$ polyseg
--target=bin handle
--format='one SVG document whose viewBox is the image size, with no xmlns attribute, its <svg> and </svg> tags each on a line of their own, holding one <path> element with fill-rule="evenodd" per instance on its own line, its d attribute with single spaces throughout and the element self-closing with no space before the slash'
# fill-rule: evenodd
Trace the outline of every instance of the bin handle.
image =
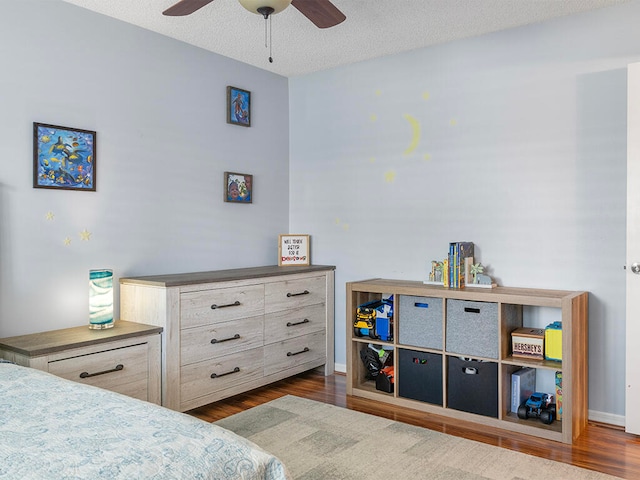
<svg viewBox="0 0 640 480">
<path fill-rule="evenodd" d="M 462 367 L 462 372 L 465 374 L 470 375 L 474 375 L 478 374 L 478 372 L 477 368 L 471 367 Z"/>
<path fill-rule="evenodd" d="M 415 302 L 414 305 L 415 307 L 422 308 L 428 308 L 429 306 L 429 304 L 427 303 Z"/>
<path fill-rule="evenodd" d="M 478 314 L 480 313 L 480 309 L 479 308 L 475 308 L 465 307 L 464 310 L 467 313 L 474 313 Z"/>
</svg>

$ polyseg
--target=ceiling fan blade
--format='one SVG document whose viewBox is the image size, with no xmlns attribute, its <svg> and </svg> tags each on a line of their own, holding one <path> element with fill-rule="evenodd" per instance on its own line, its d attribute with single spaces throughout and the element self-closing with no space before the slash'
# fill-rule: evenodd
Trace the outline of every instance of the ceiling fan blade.
<svg viewBox="0 0 640 480">
<path fill-rule="evenodd" d="M 296 8 L 313 23 L 319 28 L 328 28 L 337 25 L 345 20 L 346 16 L 336 7 L 332 4 L 330 0 L 293 0 L 292 5 Z"/>
<path fill-rule="evenodd" d="M 214 0 L 182 0 L 175 4 L 163 12 L 163 15 L 170 16 L 183 16 L 188 15 L 194 12 L 212 2 Z"/>
</svg>

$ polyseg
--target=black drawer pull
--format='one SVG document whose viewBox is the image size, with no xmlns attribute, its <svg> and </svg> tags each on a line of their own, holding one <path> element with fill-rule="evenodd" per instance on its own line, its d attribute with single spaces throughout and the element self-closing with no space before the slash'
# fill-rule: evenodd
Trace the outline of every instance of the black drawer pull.
<svg viewBox="0 0 640 480">
<path fill-rule="evenodd" d="M 240 367 L 235 367 L 233 370 L 225 373 L 219 374 L 213 373 L 209 376 L 213 379 L 218 378 L 235 373 L 241 372 L 240 371 Z"/>
<path fill-rule="evenodd" d="M 308 319 L 301 320 L 303 321 L 293 323 L 291 322 L 287 322 L 286 326 L 289 327 L 305 324 L 310 322 L 310 320 Z"/>
<path fill-rule="evenodd" d="M 79 376 L 81 378 L 87 378 L 97 376 L 114 372 L 123 370 L 124 368 L 125 367 L 121 364 L 117 364 L 115 368 L 95 373 L 82 372 Z"/>
<path fill-rule="evenodd" d="M 309 351 L 311 350 L 307 347 L 306 346 L 303 350 L 296 352 L 288 352 L 287 355 L 288 357 L 298 355 Z"/>
<path fill-rule="evenodd" d="M 428 308 L 429 306 L 429 304 L 428 303 L 416 302 L 414 304 L 415 307 L 420 308 Z"/>
<path fill-rule="evenodd" d="M 211 309 L 217 309 L 230 307 L 237 306 L 241 305 L 240 301 L 235 301 L 234 303 L 223 305 L 212 304 L 211 307 Z"/>
<path fill-rule="evenodd" d="M 480 313 L 480 309 L 479 308 L 475 308 L 465 307 L 464 310 L 467 313 L 473 313 L 478 314 Z"/>
<path fill-rule="evenodd" d="M 291 297 L 303 295 L 306 295 L 310 293 L 308 290 L 304 290 L 303 292 L 295 293 L 287 293 L 287 297 Z"/>
<path fill-rule="evenodd" d="M 229 341 L 233 340 L 238 339 L 240 338 L 240 334 L 236 334 L 232 337 L 226 338 L 218 340 L 219 339 L 212 339 L 210 343 L 213 344 L 215 344 Z"/>
</svg>

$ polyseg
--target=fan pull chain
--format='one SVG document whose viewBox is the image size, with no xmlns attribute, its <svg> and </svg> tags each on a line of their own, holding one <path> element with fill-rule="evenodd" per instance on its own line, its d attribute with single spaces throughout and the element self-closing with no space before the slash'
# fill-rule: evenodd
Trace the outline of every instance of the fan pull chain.
<svg viewBox="0 0 640 480">
<path fill-rule="evenodd" d="M 272 52 L 272 23 L 271 25 L 272 20 L 272 16 L 269 16 L 269 62 L 272 63 L 273 63 Z"/>
<path fill-rule="evenodd" d="M 265 44 L 265 48 L 269 47 L 268 46 L 268 19 L 269 18 L 265 17 L 265 38 L 264 40 Z"/>
<path fill-rule="evenodd" d="M 272 51 L 272 27 L 271 20 L 272 16 L 270 15 L 265 18 L 265 48 L 269 47 L 269 62 L 273 64 Z"/>
</svg>

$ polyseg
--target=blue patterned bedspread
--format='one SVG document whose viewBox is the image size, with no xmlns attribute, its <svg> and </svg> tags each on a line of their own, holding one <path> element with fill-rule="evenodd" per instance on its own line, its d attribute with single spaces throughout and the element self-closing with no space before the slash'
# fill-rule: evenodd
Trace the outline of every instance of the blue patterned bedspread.
<svg viewBox="0 0 640 480">
<path fill-rule="evenodd" d="M 185 414 L 105 390 L 68 381 L 40 371 L 7 363 L 0 363 L 0 478 L 56 480 L 69 479 L 198 479 L 265 479 L 282 480 L 290 478 L 285 468 L 278 459 L 234 433 Z"/>
</svg>

